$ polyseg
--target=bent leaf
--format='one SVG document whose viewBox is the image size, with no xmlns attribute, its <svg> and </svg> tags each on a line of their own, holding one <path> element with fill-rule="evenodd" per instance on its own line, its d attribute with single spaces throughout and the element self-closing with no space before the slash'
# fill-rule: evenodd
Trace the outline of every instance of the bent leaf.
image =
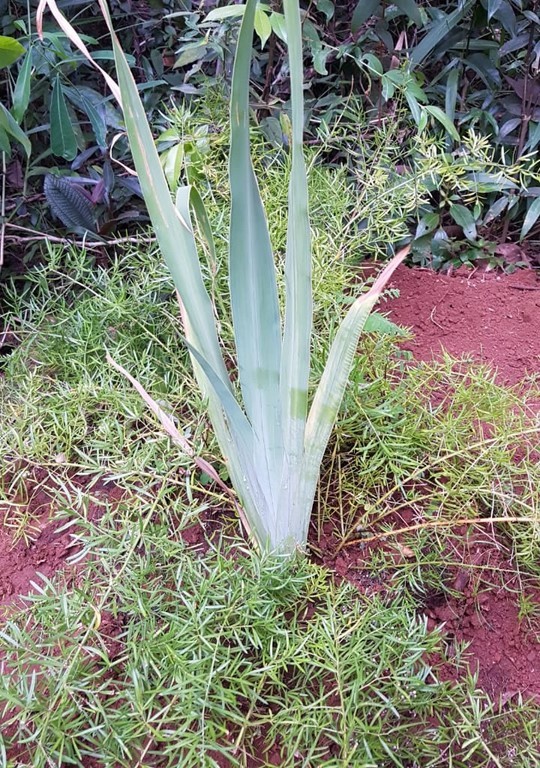
<svg viewBox="0 0 540 768">
<path fill-rule="evenodd" d="M 0 126 L 6 135 L 10 136 L 20 143 L 23 147 L 27 156 L 30 157 L 31 151 L 31 145 L 29 140 L 12 115 L 0 101 Z M 5 151 L 9 152 L 9 140 L 7 140 L 7 145 L 8 149 Z"/>
<path fill-rule="evenodd" d="M 367 293 L 357 298 L 348 311 L 337 332 L 331 347 L 322 377 L 317 388 L 307 421 L 305 433 L 305 455 L 302 476 L 302 496 L 312 501 L 314 497 L 322 459 L 342 401 L 360 336 L 371 311 L 375 305 L 384 287 L 396 269 L 404 260 L 410 249 L 406 247 L 397 254 L 385 268 Z"/>
</svg>

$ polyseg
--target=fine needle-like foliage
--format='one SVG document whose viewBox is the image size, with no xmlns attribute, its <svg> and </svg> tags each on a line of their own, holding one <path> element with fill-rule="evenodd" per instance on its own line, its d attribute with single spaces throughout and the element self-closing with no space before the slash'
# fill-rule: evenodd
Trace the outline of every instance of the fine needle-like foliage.
<svg viewBox="0 0 540 768">
<path fill-rule="evenodd" d="M 267 222 L 251 160 L 249 136 L 249 80 L 253 32 L 257 0 L 246 0 L 238 41 L 230 102 L 231 139 L 230 160 L 231 215 L 229 245 L 229 281 L 240 393 L 232 386 L 220 346 L 212 303 L 204 284 L 190 214 L 190 190 L 181 189 L 174 205 L 133 76 L 117 39 L 105 0 L 100 0 L 101 9 L 112 36 L 118 83 L 107 81 L 122 108 L 135 166 L 157 239 L 178 291 L 185 336 L 199 385 L 207 399 L 209 415 L 235 488 L 239 496 L 251 535 L 262 550 L 288 555 L 304 547 L 322 459 L 337 416 L 361 332 L 389 277 L 406 255 L 403 250 L 388 264 L 369 291 L 355 300 L 335 335 L 325 368 L 311 404 L 308 399 L 313 306 L 311 270 L 311 252 L 306 169 L 303 151 L 303 68 L 301 18 L 298 0 L 283 0 L 290 68 L 292 119 L 292 164 L 288 196 L 289 212 L 285 268 L 285 313 L 281 318 L 274 259 Z M 39 22 L 47 5 L 66 34 L 92 62 L 91 56 L 79 36 L 59 11 L 54 0 L 40 0 Z M 207 226 L 201 226 L 211 251 L 214 247 Z M 197 197 L 196 212 L 201 213 L 201 200 Z"/>
</svg>

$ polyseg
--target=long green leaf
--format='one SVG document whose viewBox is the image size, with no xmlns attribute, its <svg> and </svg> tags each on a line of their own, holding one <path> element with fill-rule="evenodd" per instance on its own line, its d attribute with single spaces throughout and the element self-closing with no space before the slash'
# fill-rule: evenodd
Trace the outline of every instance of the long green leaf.
<svg viewBox="0 0 540 768">
<path fill-rule="evenodd" d="M 50 111 L 50 133 L 51 151 L 57 157 L 61 157 L 69 161 L 73 160 L 77 154 L 77 140 L 73 127 L 71 118 L 68 111 L 59 75 L 55 77 L 53 84 Z"/>
<path fill-rule="evenodd" d="M 196 377 L 203 392 L 206 381 L 210 386 L 208 405 L 210 418 L 229 471 L 234 487 L 240 495 L 249 531 L 261 547 L 271 548 L 273 531 L 268 528 L 268 520 L 272 519 L 265 492 L 261 489 L 254 450 L 254 436 L 246 417 L 230 393 L 208 364 L 192 348 L 192 358 Z M 192 185 L 178 188 L 176 196 L 176 206 L 181 216 L 192 232 L 191 211 L 195 214 L 199 228 L 207 244 L 210 255 L 210 267 L 214 269 L 216 262 L 215 243 L 203 200 Z M 189 320 L 183 313 L 183 323 L 189 337 Z"/>
<path fill-rule="evenodd" d="M 107 7 L 103 1 L 101 5 L 112 38 L 124 116 L 134 162 L 150 217 L 162 252 L 188 316 L 193 335 L 188 340 L 208 362 L 225 383 L 229 381 L 219 345 L 211 302 L 204 284 L 193 233 L 178 215 L 172 200 L 140 97 L 128 63 L 116 36 Z"/>
<path fill-rule="evenodd" d="M 239 460 L 238 465 L 243 473 L 240 482 L 235 486 L 242 496 L 242 501 L 251 530 L 262 547 L 268 550 L 272 536 L 272 530 L 268 527 L 273 518 L 273 513 L 269 506 L 266 489 L 261 487 L 259 470 L 254 449 L 254 436 L 249 422 L 232 393 L 197 350 L 186 342 L 191 353 L 204 373 L 221 404 L 228 433 L 228 444 L 227 458 L 232 454 Z"/>
<path fill-rule="evenodd" d="M 31 155 L 31 144 L 27 136 L 17 123 L 12 115 L 0 101 L 0 127 L 3 129 L 4 133 L 11 136 L 22 145 L 28 157 Z M 7 145 L 9 149 L 9 139 L 7 139 Z M 3 148 L 6 146 L 4 143 Z"/>
<path fill-rule="evenodd" d="M 268 230 L 267 222 L 250 156 L 249 115 L 249 81 L 254 22 L 257 0 L 248 0 L 242 20 L 237 47 L 233 76 L 231 100 L 231 134 L 230 167 L 231 211 L 229 254 L 229 275 L 232 310 L 239 376 L 245 408 L 256 437 L 255 446 L 260 473 L 275 508 L 283 458 L 283 447 L 279 382 L 281 353 L 281 326 L 277 293 L 276 270 Z"/>
<path fill-rule="evenodd" d="M 314 497 L 322 459 L 341 404 L 360 336 L 368 318 L 379 297 L 381 292 L 393 273 L 409 252 L 409 248 L 405 248 L 397 254 L 381 273 L 372 287 L 367 293 L 357 298 L 348 311 L 337 332 L 329 353 L 322 377 L 317 388 L 307 421 L 305 435 L 305 456 L 302 477 L 302 497 L 311 506 Z M 306 529 L 297 534 L 306 537 L 309 518 L 305 523 Z"/>
<path fill-rule="evenodd" d="M 455 141 L 459 141 L 460 138 L 457 130 L 452 122 L 442 109 L 436 106 L 431 105 L 427 105 L 422 108 L 438 121 Z"/>
<path fill-rule="evenodd" d="M 217 257 L 214 238 L 211 226 L 203 200 L 196 188 L 192 185 L 178 187 L 176 194 L 176 207 L 180 214 L 185 219 L 189 219 L 190 209 L 193 210 L 200 231 L 206 242 L 208 250 L 208 257 L 209 267 L 212 274 L 216 274 L 217 270 Z"/>
<path fill-rule="evenodd" d="M 208 398 L 208 411 L 234 485 L 240 495 L 253 531 L 261 546 L 269 548 L 271 511 L 267 510 L 267 488 L 261 489 L 259 464 L 256 459 L 255 438 L 249 431 L 251 427 L 238 405 L 231 406 L 232 390 L 219 346 L 211 302 L 203 282 L 193 231 L 188 213 L 180 216 L 172 201 L 141 101 L 127 61 L 115 35 L 108 9 L 104 0 L 98 1 L 112 38 L 119 83 L 119 87 L 109 76 L 107 81 L 114 95 L 122 106 L 134 161 L 143 193 L 159 244 L 178 291 L 183 324 L 197 380 L 202 391 Z M 41 13 L 47 3 L 66 35 L 92 61 L 91 57 L 77 34 L 58 9 L 54 0 L 40 0 Z"/>
<path fill-rule="evenodd" d="M 452 126 L 454 125 L 458 95 L 458 87 L 462 72 L 462 68 L 460 62 L 454 62 L 454 65 L 448 74 L 445 89 L 445 113 Z"/>
<path fill-rule="evenodd" d="M 284 7 L 287 32 L 291 90 L 292 122 L 292 164 L 288 195 L 289 211 L 285 268 L 286 303 L 281 371 L 281 391 L 285 448 L 287 460 L 281 485 L 280 509 L 290 509 L 293 499 L 298 493 L 298 481 L 302 466 L 305 422 L 307 417 L 313 306 L 312 295 L 311 244 L 309 221 L 307 176 L 303 148 L 304 113 L 303 108 L 303 61 L 300 11 L 296 0 L 284 0 Z"/>
<path fill-rule="evenodd" d="M 441 42 L 459 23 L 466 15 L 473 4 L 474 0 L 466 0 L 460 6 L 450 13 L 441 17 L 435 21 L 427 33 L 417 46 L 412 49 L 410 56 L 410 64 L 412 69 L 418 66 Z"/>
<path fill-rule="evenodd" d="M 26 112 L 28 106 L 30 95 L 30 85 L 32 66 L 32 49 L 30 46 L 27 51 L 23 62 L 18 74 L 13 95 L 13 105 L 11 111 L 15 120 L 20 124 Z"/>
<path fill-rule="evenodd" d="M 236 439 L 232 433 L 233 426 L 226 416 L 231 401 L 223 393 L 231 388 L 219 346 L 211 302 L 203 282 L 191 222 L 182 219 L 172 202 L 166 181 L 140 99 L 128 65 L 112 29 L 112 24 L 106 7 L 100 3 L 112 35 L 124 113 L 133 156 L 148 209 L 164 257 L 171 272 L 181 298 L 184 329 L 190 348 L 195 373 L 201 390 L 208 398 L 209 414 L 234 484 L 240 495 L 253 532 L 262 546 L 266 543 L 268 534 L 261 524 L 264 520 L 266 498 L 260 490 L 257 473 L 258 466 L 253 462 L 255 450 L 246 451 L 241 441 Z"/>
</svg>

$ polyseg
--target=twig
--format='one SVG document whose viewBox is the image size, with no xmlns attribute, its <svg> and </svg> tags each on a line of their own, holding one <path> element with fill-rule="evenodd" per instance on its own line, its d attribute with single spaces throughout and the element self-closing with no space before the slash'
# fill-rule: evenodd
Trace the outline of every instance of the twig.
<svg viewBox="0 0 540 768">
<path fill-rule="evenodd" d="M 39 233 L 38 231 L 18 225 L 12 224 L 7 222 L 4 227 L 21 232 L 31 233 L 29 236 L 8 235 L 9 240 L 20 243 L 28 242 L 45 241 L 68 246 L 74 246 L 86 249 L 99 249 L 108 246 L 133 243 L 140 243 L 142 239 L 146 243 L 152 243 L 156 241 L 155 236 L 143 237 L 137 235 L 97 241 L 77 240 Z M 0 255 L 0 267 L 2 263 Z"/>
<path fill-rule="evenodd" d="M 439 520 L 426 522 L 382 532 L 368 537 L 364 537 L 352 540 L 344 543 L 342 547 L 349 547 L 358 544 L 368 543 L 393 536 L 401 534 L 429 528 L 442 527 L 451 527 L 465 525 L 485 523 L 503 523 L 501 522 L 514 523 L 521 522 L 530 524 L 535 521 L 533 517 L 500 517 L 478 518 L 467 518 L 451 520 Z"/>
<path fill-rule="evenodd" d="M 536 286 L 514 285 L 510 285 L 509 288 L 517 290 L 534 291 L 540 290 L 540 286 Z"/>
<path fill-rule="evenodd" d="M 209 462 L 197 455 L 187 439 L 177 428 L 172 419 L 149 394 L 144 388 L 125 368 L 115 361 L 107 351 L 106 356 L 107 362 L 127 379 L 133 386 L 160 422 L 174 444 L 178 446 L 185 454 L 191 458 L 196 466 L 213 480 L 227 495 L 231 500 L 248 534 L 251 535 L 251 530 L 244 513 L 233 491 L 223 481 L 215 469 Z"/>
<path fill-rule="evenodd" d="M 463 454 L 463 448 L 458 448 L 460 449 L 449 452 L 426 464 L 418 466 L 415 470 L 397 484 L 392 487 L 379 498 L 377 504 L 380 505 L 403 487 L 403 485 L 416 479 L 427 470 L 439 465 L 446 461 Z M 480 440 L 469 445 L 467 450 L 471 451 L 478 448 L 482 449 L 495 444 L 500 440 L 500 436 Z M 348 537 L 353 535 L 353 531 L 358 529 L 361 519 L 365 514 L 365 510 L 356 517 L 344 540 L 338 546 L 336 552 L 338 552 L 347 545 Z M 522 429 L 518 431 L 512 432 L 507 436 L 509 439 L 515 437 L 523 437 L 530 434 L 536 434 L 540 433 L 540 426 L 536 426 L 525 429 Z M 378 516 L 377 521 L 382 519 L 391 513 L 391 510 Z"/>
<path fill-rule="evenodd" d="M 430 319 L 432 323 L 442 330 L 444 331 L 446 329 L 434 319 L 434 315 L 436 311 L 437 305 L 431 310 L 430 317 Z"/>
</svg>

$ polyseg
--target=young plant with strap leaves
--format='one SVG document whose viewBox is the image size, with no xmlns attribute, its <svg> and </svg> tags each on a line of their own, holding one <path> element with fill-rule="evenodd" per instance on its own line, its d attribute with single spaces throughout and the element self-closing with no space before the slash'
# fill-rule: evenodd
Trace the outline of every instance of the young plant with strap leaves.
<svg viewBox="0 0 540 768">
<path fill-rule="evenodd" d="M 112 37 L 118 82 L 103 73 L 112 92 L 121 105 L 136 170 L 155 233 L 178 292 L 184 332 L 197 380 L 207 401 L 209 416 L 240 503 L 242 518 L 256 544 L 264 551 L 289 556 L 305 548 L 309 523 L 323 456 L 339 410 L 362 330 L 387 281 L 406 254 L 405 249 L 393 258 L 369 289 L 352 303 L 334 338 L 323 373 L 311 401 L 309 395 L 313 306 L 307 174 L 303 150 L 303 61 L 301 15 L 298 0 L 283 0 L 291 85 L 292 152 L 288 202 L 288 228 L 284 271 L 285 307 L 283 318 L 279 306 L 276 267 L 265 213 L 251 160 L 249 134 L 249 76 L 257 0 L 248 0 L 244 6 L 235 59 L 230 106 L 231 139 L 229 172 L 231 199 L 229 246 L 229 280 L 239 388 L 230 381 L 217 332 L 214 309 L 203 279 L 190 213 L 190 190 L 181 188 L 173 202 L 132 73 L 116 36 L 105 0 L 98 0 Z M 47 5 L 68 37 L 92 61 L 86 46 L 52 0 L 40 0 L 39 22 Z M 214 249 L 208 225 L 200 227 Z M 201 213 L 201 199 L 197 197 L 197 212 Z"/>
</svg>

